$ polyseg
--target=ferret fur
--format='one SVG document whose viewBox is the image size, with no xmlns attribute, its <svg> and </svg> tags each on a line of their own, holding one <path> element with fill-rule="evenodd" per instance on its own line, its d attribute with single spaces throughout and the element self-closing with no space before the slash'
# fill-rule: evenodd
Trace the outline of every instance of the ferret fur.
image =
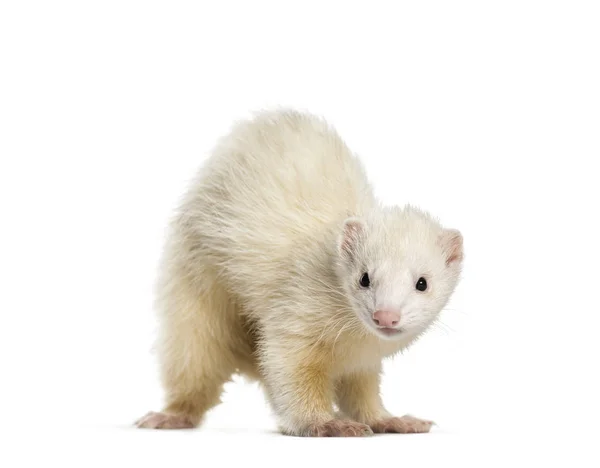
<svg viewBox="0 0 600 468">
<path fill-rule="evenodd" d="M 159 357 L 166 402 L 162 413 L 150 413 L 136 423 L 141 427 L 160 428 L 196 427 L 206 412 L 220 402 L 223 386 L 236 372 L 261 382 L 283 434 L 347 436 L 384 432 L 425 432 L 432 424 L 409 416 L 395 418 L 385 410 L 379 391 L 382 358 L 391 356 L 409 345 L 436 319 L 458 283 L 462 261 L 462 237 L 459 231 L 444 228 L 427 213 L 412 207 L 384 207 L 375 197 L 360 160 L 322 118 L 292 110 L 261 111 L 248 120 L 238 122 L 218 144 L 189 187 L 171 223 L 158 275 L 156 304 L 160 320 Z M 401 332 L 393 336 L 382 335 L 370 316 L 379 307 L 399 310 Z M 415 290 L 415 281 L 425 276 L 429 286 L 425 293 Z M 368 271 L 372 287 L 361 287 L 358 280 Z"/>
</svg>

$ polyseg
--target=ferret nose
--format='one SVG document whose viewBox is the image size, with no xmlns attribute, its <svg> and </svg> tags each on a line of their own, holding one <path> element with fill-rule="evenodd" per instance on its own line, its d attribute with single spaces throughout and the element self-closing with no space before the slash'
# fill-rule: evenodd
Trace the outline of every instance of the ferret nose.
<svg viewBox="0 0 600 468">
<path fill-rule="evenodd" d="M 376 324 L 383 327 L 390 328 L 396 327 L 399 323 L 400 319 L 400 314 L 389 310 L 377 310 L 373 315 L 373 319 Z"/>
</svg>

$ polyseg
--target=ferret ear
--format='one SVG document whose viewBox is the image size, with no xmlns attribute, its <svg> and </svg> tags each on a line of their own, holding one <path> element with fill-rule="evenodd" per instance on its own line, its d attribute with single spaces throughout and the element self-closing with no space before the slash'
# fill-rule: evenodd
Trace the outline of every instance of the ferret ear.
<svg viewBox="0 0 600 468">
<path fill-rule="evenodd" d="M 365 226 L 362 220 L 354 217 L 350 217 L 345 220 L 342 228 L 342 232 L 338 244 L 339 253 L 343 256 L 351 258 L 356 254 L 359 243 L 364 234 Z"/>
<path fill-rule="evenodd" d="M 463 248 L 463 236 L 457 229 L 446 229 L 440 236 L 439 240 L 446 257 L 446 264 L 448 265 L 461 263 L 464 257 Z"/>
</svg>

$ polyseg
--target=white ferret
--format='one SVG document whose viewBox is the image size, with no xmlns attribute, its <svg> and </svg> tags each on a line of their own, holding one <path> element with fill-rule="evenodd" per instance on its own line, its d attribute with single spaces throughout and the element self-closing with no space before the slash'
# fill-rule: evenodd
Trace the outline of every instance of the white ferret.
<svg viewBox="0 0 600 468">
<path fill-rule="evenodd" d="M 188 190 L 171 225 L 158 279 L 157 303 L 160 319 L 159 357 L 166 402 L 163 412 L 151 412 L 136 422 L 138 428 L 189 428 L 198 426 L 206 412 L 219 403 L 224 384 L 237 372 L 261 383 L 283 434 L 304 436 L 355 436 L 383 432 L 428 432 L 433 423 L 410 416 L 394 417 L 383 406 L 379 389 L 382 360 L 404 349 L 427 329 L 447 303 L 459 280 L 463 254 L 462 233 L 443 227 L 427 213 L 411 207 L 385 207 L 376 200 L 361 163 L 331 126 L 316 116 L 289 110 L 259 112 L 254 118 L 237 124 L 220 142 Z"/>
</svg>

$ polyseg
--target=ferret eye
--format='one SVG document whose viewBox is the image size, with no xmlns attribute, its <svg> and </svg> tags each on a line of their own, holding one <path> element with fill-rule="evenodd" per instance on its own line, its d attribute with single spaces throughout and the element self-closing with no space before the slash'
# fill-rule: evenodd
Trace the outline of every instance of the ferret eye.
<svg viewBox="0 0 600 468">
<path fill-rule="evenodd" d="M 417 282 L 416 285 L 416 289 L 420 291 L 425 291 L 427 288 L 427 281 L 422 277 L 420 277 Z"/>
<path fill-rule="evenodd" d="M 365 272 L 362 276 L 360 280 L 360 285 L 365 288 L 368 288 L 370 285 L 370 279 L 368 273 Z"/>
</svg>

